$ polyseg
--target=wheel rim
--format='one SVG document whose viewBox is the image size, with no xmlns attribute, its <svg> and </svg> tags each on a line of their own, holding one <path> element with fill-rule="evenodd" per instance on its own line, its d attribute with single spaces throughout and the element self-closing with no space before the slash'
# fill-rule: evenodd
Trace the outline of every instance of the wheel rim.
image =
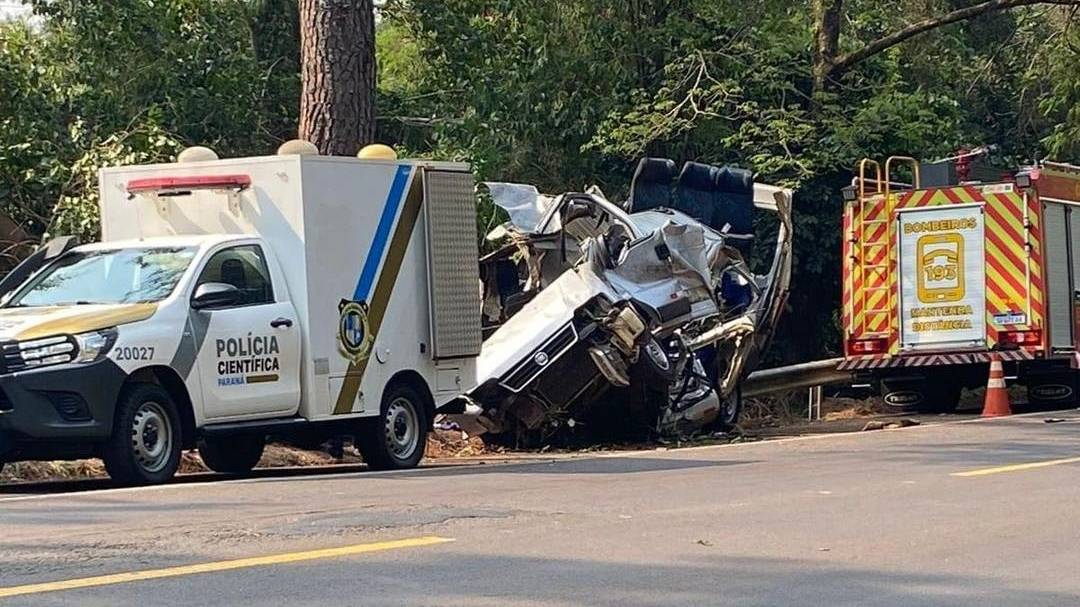
<svg viewBox="0 0 1080 607">
<path fill-rule="evenodd" d="M 159 403 L 148 401 L 140 405 L 134 414 L 131 435 L 131 441 L 133 454 L 136 462 L 140 468 L 149 473 L 159 472 L 167 466 L 172 452 L 173 440 L 173 429 L 168 415 L 163 407 Z"/>
<path fill-rule="evenodd" d="M 398 397 L 390 403 L 385 418 L 386 441 L 390 452 L 397 458 L 402 460 L 409 459 L 414 453 L 419 443 L 420 435 L 420 429 L 419 416 L 412 402 L 403 397 Z"/>
<path fill-rule="evenodd" d="M 664 371 L 668 371 L 670 368 L 670 362 L 666 354 L 660 344 L 654 340 L 651 340 L 645 344 L 645 349 L 646 353 L 658 368 Z"/>
</svg>

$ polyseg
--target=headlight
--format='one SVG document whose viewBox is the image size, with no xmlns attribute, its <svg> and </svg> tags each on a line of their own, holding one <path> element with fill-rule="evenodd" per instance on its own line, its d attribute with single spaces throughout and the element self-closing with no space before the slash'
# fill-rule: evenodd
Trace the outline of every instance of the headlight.
<svg viewBox="0 0 1080 607">
<path fill-rule="evenodd" d="M 81 363 L 87 363 L 96 361 L 106 356 L 116 340 L 117 334 L 115 329 L 105 329 L 107 330 L 96 331 L 74 335 L 74 339 L 78 345 L 78 350 L 72 362 Z"/>
<path fill-rule="evenodd" d="M 19 353 L 25 366 L 29 368 L 68 363 L 89 363 L 100 359 L 106 355 L 116 340 L 116 329 L 107 329 L 68 336 L 59 336 L 27 341 L 19 343 Z"/>
</svg>

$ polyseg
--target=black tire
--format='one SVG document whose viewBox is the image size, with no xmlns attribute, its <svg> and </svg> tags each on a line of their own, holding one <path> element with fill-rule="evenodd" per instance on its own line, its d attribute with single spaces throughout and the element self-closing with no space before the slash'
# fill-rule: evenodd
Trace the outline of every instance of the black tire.
<svg viewBox="0 0 1080 607">
<path fill-rule="evenodd" d="M 963 387 L 941 376 L 929 379 L 903 379 L 882 381 L 882 394 L 887 408 L 900 413 L 951 413 L 958 408 Z"/>
<path fill-rule="evenodd" d="M 936 413 L 952 413 L 956 411 L 959 406 L 962 394 L 962 385 L 947 384 L 932 392 L 932 396 L 934 400 L 929 403 L 927 408 L 921 410 L 925 412 Z"/>
<path fill-rule="evenodd" d="M 117 483 L 125 485 L 149 485 L 167 482 L 175 475 L 180 461 L 182 442 L 180 417 L 170 394 L 162 386 L 146 383 L 134 383 L 126 387 L 121 394 L 115 413 L 113 432 L 102 453 L 102 458 L 109 476 Z"/>
<path fill-rule="evenodd" d="M 733 429 L 738 423 L 742 407 L 742 400 L 741 389 L 737 388 L 734 393 L 721 400 L 721 406 L 719 415 L 716 422 L 720 429 L 727 431 Z"/>
<path fill-rule="evenodd" d="M 424 400 L 416 390 L 408 384 L 398 383 L 388 386 L 383 395 L 379 417 L 363 421 L 355 438 L 364 461 L 371 469 L 382 470 L 406 469 L 416 467 L 424 456 L 430 422 Z"/>
<path fill-rule="evenodd" d="M 243 435 L 217 439 L 204 438 L 199 440 L 197 445 L 200 456 L 206 466 L 215 472 L 227 474 L 247 474 L 257 465 L 261 458 L 265 447 L 265 437 L 261 435 Z"/>
<path fill-rule="evenodd" d="M 675 365 L 661 343 L 650 335 L 640 347 L 638 361 L 635 367 L 636 375 L 641 378 L 642 382 L 649 387 L 666 391 L 675 377 Z"/>
</svg>

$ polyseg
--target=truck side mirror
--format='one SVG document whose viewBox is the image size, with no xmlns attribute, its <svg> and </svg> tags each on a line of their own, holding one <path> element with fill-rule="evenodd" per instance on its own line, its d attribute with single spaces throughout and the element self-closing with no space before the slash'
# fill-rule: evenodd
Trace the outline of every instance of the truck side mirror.
<svg viewBox="0 0 1080 607">
<path fill-rule="evenodd" d="M 189 306 L 193 309 L 208 309 L 228 307 L 236 305 L 240 302 L 241 296 L 240 291 L 233 285 L 225 283 L 210 282 L 198 285 Z"/>
</svg>

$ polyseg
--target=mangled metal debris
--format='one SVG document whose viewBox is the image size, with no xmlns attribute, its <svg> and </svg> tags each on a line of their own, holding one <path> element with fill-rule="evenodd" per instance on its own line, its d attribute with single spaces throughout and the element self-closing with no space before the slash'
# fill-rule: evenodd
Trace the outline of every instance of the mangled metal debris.
<svg viewBox="0 0 1080 607">
<path fill-rule="evenodd" d="M 469 431 L 514 444 L 535 444 L 586 437 L 590 440 L 685 434 L 714 425 L 732 425 L 739 411 L 738 382 L 754 367 L 768 343 L 786 298 L 791 268 L 790 191 L 753 182 L 749 171 L 687 163 L 678 174 L 671 160 L 644 159 L 635 175 L 630 198 L 622 205 L 608 201 L 598 189 L 545 197 L 530 185 L 488 183 L 494 202 L 509 213 L 510 221 L 488 236 L 505 244 L 481 260 L 486 338 L 478 363 L 478 387 L 466 395 L 464 413 L 453 418 Z M 754 210 L 774 215 L 772 259 L 764 273 L 754 273 L 747 259 L 754 245 Z"/>
</svg>

